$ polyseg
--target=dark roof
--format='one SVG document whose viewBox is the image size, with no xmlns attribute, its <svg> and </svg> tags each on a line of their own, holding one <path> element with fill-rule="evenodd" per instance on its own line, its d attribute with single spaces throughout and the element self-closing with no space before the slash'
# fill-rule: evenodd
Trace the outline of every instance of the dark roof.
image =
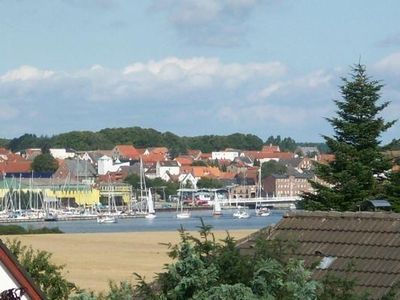
<svg viewBox="0 0 400 300">
<path fill-rule="evenodd" d="M 300 172 L 293 167 L 291 166 L 287 166 L 287 170 L 285 174 L 272 174 L 272 176 L 278 179 L 279 178 L 287 178 L 290 176 L 301 179 L 311 179 L 314 177 L 314 173 L 311 171 L 306 171 Z"/>
<path fill-rule="evenodd" d="M 391 204 L 386 200 L 367 200 L 367 202 L 371 203 L 375 208 L 390 207 L 391 207 Z"/>
<path fill-rule="evenodd" d="M 71 176 L 90 177 L 96 176 L 97 174 L 96 170 L 92 164 L 88 161 L 84 160 L 70 159 L 66 159 L 65 162 L 66 165 L 71 174 Z"/>
<path fill-rule="evenodd" d="M 306 265 L 311 266 L 322 261 L 326 263 L 326 268 L 315 268 L 313 274 L 314 279 L 320 279 L 328 273 L 339 276 L 345 276 L 350 279 L 355 279 L 355 288 L 357 292 L 362 293 L 367 292 L 372 299 L 379 299 L 389 292 L 390 288 L 400 281 L 400 214 L 379 212 L 307 212 L 297 211 L 288 214 L 270 230 L 260 231 L 258 235 L 267 239 L 279 239 L 285 241 L 294 241 L 296 245 L 294 254 L 305 261 Z M 256 235 L 253 235 L 239 245 L 241 251 L 251 251 L 254 244 Z"/>
</svg>

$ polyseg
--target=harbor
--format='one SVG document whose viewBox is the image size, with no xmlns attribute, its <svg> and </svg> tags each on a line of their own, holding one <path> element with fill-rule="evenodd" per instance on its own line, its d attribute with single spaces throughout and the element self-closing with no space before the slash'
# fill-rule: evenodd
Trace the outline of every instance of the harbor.
<svg viewBox="0 0 400 300">
<path fill-rule="evenodd" d="M 257 230 L 275 224 L 281 219 L 285 212 L 282 210 L 271 210 L 271 215 L 264 217 L 256 216 L 255 210 L 249 209 L 250 218 L 244 219 L 237 219 L 233 216 L 235 209 L 223 209 L 221 215 L 217 217 L 213 216 L 211 209 L 202 209 L 200 210 L 191 210 L 191 218 L 185 219 L 177 219 L 175 211 L 165 211 L 157 212 L 157 217 L 153 219 L 149 219 L 142 217 L 127 216 L 119 218 L 117 223 L 109 224 L 101 224 L 97 223 L 96 218 L 89 219 L 57 221 L 49 222 L 42 221 L 20 222 L 10 222 L 10 224 L 17 224 L 26 228 L 57 227 L 62 231 L 66 233 L 89 233 L 112 232 L 125 232 L 176 231 L 182 227 L 186 230 L 196 231 L 201 224 L 201 218 L 205 224 L 211 225 L 213 229 L 225 231 L 246 229 L 251 230 Z"/>
</svg>

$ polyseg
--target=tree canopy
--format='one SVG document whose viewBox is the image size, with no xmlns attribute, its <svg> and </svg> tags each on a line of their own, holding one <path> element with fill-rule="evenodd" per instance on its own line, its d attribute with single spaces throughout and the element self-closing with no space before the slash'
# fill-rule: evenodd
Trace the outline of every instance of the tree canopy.
<svg viewBox="0 0 400 300">
<path fill-rule="evenodd" d="M 51 137 L 41 136 L 39 137 L 33 134 L 26 134 L 8 141 L 2 141 L 13 151 L 21 151 L 30 148 L 42 148 L 44 144 L 52 148 L 63 147 L 81 151 L 103 149 L 111 149 L 118 144 L 132 144 L 136 147 L 140 148 L 166 146 L 169 150 L 173 158 L 180 154 L 184 154 L 189 149 L 198 149 L 204 152 L 208 152 L 222 150 L 226 148 L 231 148 L 247 150 L 260 150 L 263 144 L 262 140 L 257 135 L 236 133 L 227 136 L 217 135 L 207 135 L 191 137 L 180 137 L 170 132 L 160 132 L 151 128 L 129 127 L 127 128 L 109 128 L 103 129 L 97 132 L 85 131 L 74 131 L 55 135 Z"/>
<path fill-rule="evenodd" d="M 45 153 L 37 156 L 36 156 L 32 162 L 31 167 L 33 171 L 38 172 L 55 172 L 58 168 L 58 164 L 57 160 L 53 158 L 53 156 L 49 153 Z"/>
<path fill-rule="evenodd" d="M 261 169 L 261 176 L 263 179 L 273 174 L 285 174 L 287 171 L 287 167 L 284 165 L 274 160 L 270 160 L 262 164 Z"/>
<path fill-rule="evenodd" d="M 334 137 L 324 136 L 326 143 L 335 156 L 335 160 L 327 164 L 316 164 L 316 175 L 324 182 L 311 182 L 316 193 L 306 193 L 303 197 L 302 206 L 309 209 L 355 210 L 361 202 L 380 194 L 382 190 L 382 185 L 378 178 L 386 170 L 390 169 L 390 163 L 382 154 L 380 148 L 380 135 L 392 126 L 394 122 L 386 122 L 379 115 L 382 110 L 388 106 L 389 102 L 379 103 L 382 84 L 370 78 L 367 74 L 364 66 L 357 64 L 353 68 L 349 79 L 343 78 L 343 85 L 339 88 L 343 99 L 334 101 L 338 108 L 336 116 L 327 119 L 334 129 Z"/>
</svg>

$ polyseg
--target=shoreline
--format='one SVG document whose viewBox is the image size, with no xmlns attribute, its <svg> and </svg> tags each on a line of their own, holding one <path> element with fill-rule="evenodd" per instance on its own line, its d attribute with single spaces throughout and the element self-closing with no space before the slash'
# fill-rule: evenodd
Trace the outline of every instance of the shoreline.
<svg viewBox="0 0 400 300">
<path fill-rule="evenodd" d="M 66 278 L 81 288 L 98 292 L 107 290 L 109 280 L 117 281 L 134 280 L 133 273 L 135 272 L 145 277 L 146 281 L 151 281 L 157 273 L 163 271 L 164 265 L 172 260 L 167 256 L 168 248 L 165 244 L 175 244 L 179 242 L 179 233 L 175 231 L 150 231 L 146 232 L 122 232 L 100 233 L 73 233 L 29 235 L 6 235 L 0 236 L 3 241 L 17 239 L 21 241 L 23 245 L 31 245 L 33 249 L 44 250 L 52 253 L 51 261 L 59 265 L 65 265 L 64 274 Z M 229 234 L 237 240 L 257 231 L 256 229 L 244 229 L 240 230 L 229 230 Z M 223 230 L 212 230 L 217 240 L 224 238 L 227 232 Z M 198 231 L 187 231 L 194 234 Z"/>
</svg>

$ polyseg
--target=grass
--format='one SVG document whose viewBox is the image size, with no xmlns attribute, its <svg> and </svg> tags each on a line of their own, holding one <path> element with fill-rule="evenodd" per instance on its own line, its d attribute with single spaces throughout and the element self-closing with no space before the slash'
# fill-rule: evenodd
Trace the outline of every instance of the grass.
<svg viewBox="0 0 400 300">
<path fill-rule="evenodd" d="M 39 228 L 34 228 L 28 227 L 27 229 L 21 226 L 17 225 L 0 225 L 0 235 L 15 235 L 36 234 L 46 234 L 63 233 L 58 227 L 52 228 L 45 227 Z"/>
</svg>

